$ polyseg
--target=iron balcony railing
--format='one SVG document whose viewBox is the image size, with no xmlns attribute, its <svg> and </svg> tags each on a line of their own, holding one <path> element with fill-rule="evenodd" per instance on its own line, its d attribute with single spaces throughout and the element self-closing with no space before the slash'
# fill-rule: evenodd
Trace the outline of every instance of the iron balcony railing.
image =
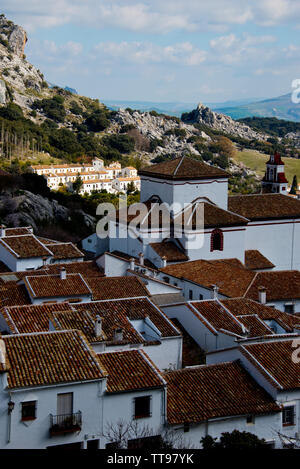
<svg viewBox="0 0 300 469">
<path fill-rule="evenodd" d="M 79 410 L 77 413 L 57 415 L 50 414 L 50 435 L 58 434 L 62 434 L 72 432 L 80 431 L 82 424 L 82 414 Z"/>
</svg>

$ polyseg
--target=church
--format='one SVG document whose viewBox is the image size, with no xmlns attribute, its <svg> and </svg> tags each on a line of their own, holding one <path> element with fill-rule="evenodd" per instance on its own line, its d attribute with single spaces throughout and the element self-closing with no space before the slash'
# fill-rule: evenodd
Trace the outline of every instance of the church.
<svg viewBox="0 0 300 469">
<path fill-rule="evenodd" d="M 133 218 L 134 205 L 127 209 L 125 221 L 120 209 L 114 221 L 116 235 L 109 238 L 107 252 L 120 252 L 136 259 L 141 255 L 158 269 L 170 264 L 192 260 L 236 259 L 245 265 L 248 257 L 257 264 L 257 269 L 291 270 L 300 269 L 300 250 L 298 240 L 300 233 L 300 201 L 287 195 L 287 182 L 284 172 L 284 164 L 277 152 L 267 163 L 266 173 L 262 183 L 262 190 L 260 194 L 228 196 L 228 181 L 230 174 L 223 170 L 198 160 L 185 156 L 149 166 L 140 170 L 141 186 L 140 200 L 147 209 L 147 213 L 140 217 L 135 225 L 136 235 L 132 236 L 130 232 Z M 97 255 L 104 250 L 98 249 Z"/>
</svg>

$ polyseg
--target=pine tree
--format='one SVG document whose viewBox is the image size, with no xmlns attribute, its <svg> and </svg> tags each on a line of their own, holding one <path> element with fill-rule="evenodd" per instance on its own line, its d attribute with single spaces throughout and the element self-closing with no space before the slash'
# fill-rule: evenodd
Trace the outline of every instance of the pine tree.
<svg viewBox="0 0 300 469">
<path fill-rule="evenodd" d="M 290 194 L 295 195 L 296 195 L 296 191 L 298 190 L 298 184 L 297 177 L 298 176 L 294 175 L 292 184 L 290 192 Z"/>
</svg>

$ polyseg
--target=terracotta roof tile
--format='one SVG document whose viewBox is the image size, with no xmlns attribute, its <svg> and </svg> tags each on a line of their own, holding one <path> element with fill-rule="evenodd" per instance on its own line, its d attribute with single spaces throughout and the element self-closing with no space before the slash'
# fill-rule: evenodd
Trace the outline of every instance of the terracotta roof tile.
<svg viewBox="0 0 300 469">
<path fill-rule="evenodd" d="M 256 250 L 246 250 L 245 253 L 245 267 L 250 270 L 269 269 L 273 268 L 275 267 L 273 263 L 266 258 L 260 251 Z"/>
<path fill-rule="evenodd" d="M 200 179 L 223 178 L 228 178 L 229 174 L 221 169 L 207 164 L 198 160 L 184 156 L 175 159 L 149 166 L 138 171 L 138 175 L 151 176 L 157 178 L 178 180 L 179 179 Z"/>
<path fill-rule="evenodd" d="M 17 236 L 13 236 L 3 237 L 0 239 L 0 243 L 13 255 L 18 258 L 44 257 L 49 257 L 52 255 L 51 251 L 44 246 L 34 235 L 19 235 Z"/>
<path fill-rule="evenodd" d="M 195 423 L 202 422 L 210 419 L 228 416 L 258 414 L 280 412 L 280 408 L 275 402 L 237 362 L 189 368 L 165 373 L 164 377 L 167 382 L 168 395 L 167 404 L 167 416 L 169 424 Z"/>
<path fill-rule="evenodd" d="M 32 228 L 30 227 L 16 227 L 14 228 L 5 228 L 5 236 L 16 236 L 28 234 L 31 235 L 32 233 Z"/>
<path fill-rule="evenodd" d="M 24 278 L 24 282 L 27 289 L 31 296 L 35 298 L 46 298 L 72 296 L 76 297 L 82 295 L 91 295 L 91 291 L 84 280 L 81 274 L 77 274 L 67 274 L 65 279 L 61 279 L 59 275 L 46 275 L 28 276 Z"/>
<path fill-rule="evenodd" d="M 164 256 L 166 257 L 167 261 L 171 262 L 180 261 L 186 261 L 189 259 L 188 257 L 174 242 L 170 241 L 165 241 L 161 242 L 155 243 L 150 243 L 150 245 L 154 250 L 161 258 Z"/>
<path fill-rule="evenodd" d="M 10 366 L 8 377 L 8 388 L 19 388 L 37 386 L 52 385 L 77 381 L 85 381 L 102 379 L 105 375 L 105 373 L 100 366 L 96 356 L 86 341 L 83 335 L 78 331 L 62 331 L 58 332 L 5 336 L 3 336 Z"/>
<path fill-rule="evenodd" d="M 54 259 L 73 259 L 82 258 L 85 256 L 84 255 L 73 243 L 69 242 L 68 243 L 64 243 L 46 244 L 45 242 L 45 245 L 53 254 Z"/>
<path fill-rule="evenodd" d="M 144 296 L 149 296 L 149 293 L 143 283 L 138 277 L 134 276 L 122 276 L 118 277 L 98 277 L 90 278 L 86 279 L 87 282 L 92 292 L 93 297 L 93 301 L 100 300 L 123 298 L 128 298 Z"/>
<path fill-rule="evenodd" d="M 212 285 L 218 285 L 220 293 L 230 297 L 238 297 L 244 294 L 256 274 L 241 267 L 238 267 L 231 262 L 224 260 L 212 261 L 200 260 L 196 260 L 168 266 L 159 270 L 165 274 L 168 274 L 180 278 L 185 278 L 201 285 L 211 290 Z"/>
<path fill-rule="evenodd" d="M 107 392 L 110 393 L 131 391 L 135 391 L 145 389 L 163 387 L 164 385 L 164 381 L 159 371 L 150 360 L 142 351 L 136 350 L 130 350 L 132 351 L 127 351 L 107 353 L 101 353 L 97 355 L 101 368 L 105 369 L 108 374 L 107 385 Z"/>
<path fill-rule="evenodd" d="M 251 221 L 256 220 L 296 218 L 300 218 L 300 200 L 281 194 L 257 194 L 253 195 L 244 195 L 230 196 L 228 199 L 228 206 L 229 210 L 247 218 L 251 220 Z"/>
<path fill-rule="evenodd" d="M 266 289 L 267 302 L 285 299 L 300 299 L 300 271 L 292 270 L 288 270 L 286 271 L 269 271 L 257 272 L 254 280 L 250 288 L 245 295 L 248 298 L 258 301 L 259 296 L 258 295 L 260 287 L 265 287 Z"/>
<path fill-rule="evenodd" d="M 300 362 L 298 363 L 292 360 L 292 354 L 295 349 L 292 345 L 293 340 L 273 340 L 268 342 L 249 344 L 240 346 L 240 349 L 243 354 L 260 372 L 266 376 L 268 380 L 275 388 L 288 390 L 291 389 L 300 388 Z"/>
</svg>

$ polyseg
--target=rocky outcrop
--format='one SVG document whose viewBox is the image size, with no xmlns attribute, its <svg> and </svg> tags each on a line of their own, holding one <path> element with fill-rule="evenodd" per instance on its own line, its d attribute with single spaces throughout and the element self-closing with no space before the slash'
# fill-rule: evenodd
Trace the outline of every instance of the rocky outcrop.
<svg viewBox="0 0 300 469">
<path fill-rule="evenodd" d="M 269 137 L 264 134 L 256 132 L 248 126 L 242 123 L 235 121 L 230 117 L 223 114 L 216 113 L 206 106 L 201 103 L 199 103 L 196 109 L 190 112 L 183 115 L 184 122 L 189 123 L 197 123 L 206 125 L 216 130 L 229 134 L 241 137 L 247 139 L 254 139 L 263 140 Z"/>
<path fill-rule="evenodd" d="M 296 147 L 299 148 L 300 148 L 300 132 L 290 132 L 285 135 L 285 138 L 291 140 Z"/>
<path fill-rule="evenodd" d="M 6 86 L 4 81 L 0 79 L 0 104 L 6 105 L 6 92 L 7 94 Z"/>
<path fill-rule="evenodd" d="M 36 232 L 39 225 L 44 225 L 58 224 L 61 222 L 68 221 L 70 216 L 70 210 L 67 208 L 61 205 L 55 200 L 50 200 L 39 195 L 34 194 L 28 191 L 22 191 L 22 194 L 14 197 L 8 194 L 5 194 L 0 197 L 0 210 L 4 224 L 10 226 L 24 226 L 31 225 Z M 95 218 L 87 214 L 81 210 L 78 210 L 78 214 L 81 222 L 83 221 L 86 227 L 93 229 L 96 222 Z"/>
</svg>

